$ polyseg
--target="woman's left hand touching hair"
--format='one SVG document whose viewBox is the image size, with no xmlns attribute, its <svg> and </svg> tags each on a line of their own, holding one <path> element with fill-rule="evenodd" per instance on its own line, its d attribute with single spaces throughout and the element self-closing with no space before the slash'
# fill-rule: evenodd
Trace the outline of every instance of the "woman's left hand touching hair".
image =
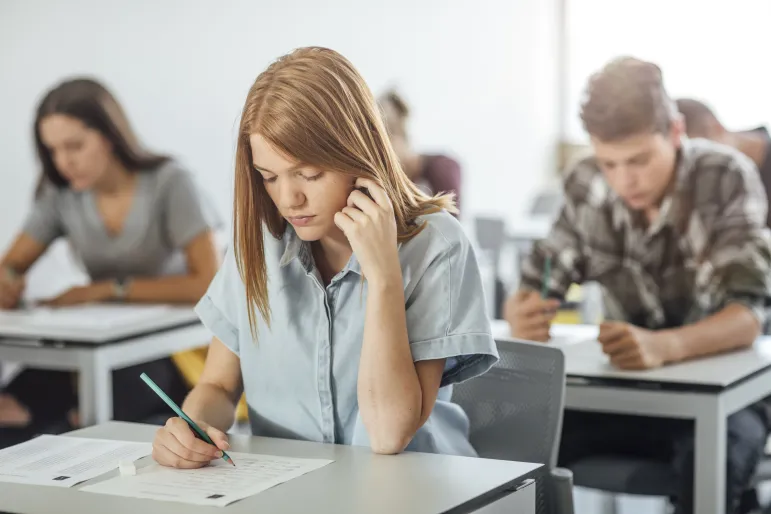
<svg viewBox="0 0 771 514">
<path fill-rule="evenodd" d="M 393 280 L 401 281 L 400 277 L 401 271 L 398 255 L 396 222 L 392 203 L 384 190 L 372 180 L 364 178 L 358 178 L 355 183 L 356 187 L 366 188 L 370 192 L 371 198 L 361 191 L 355 190 L 349 195 L 347 205 L 342 211 L 335 214 L 334 221 L 348 239 L 361 267 L 363 274 L 368 282 L 382 282 L 386 284 Z"/>
</svg>

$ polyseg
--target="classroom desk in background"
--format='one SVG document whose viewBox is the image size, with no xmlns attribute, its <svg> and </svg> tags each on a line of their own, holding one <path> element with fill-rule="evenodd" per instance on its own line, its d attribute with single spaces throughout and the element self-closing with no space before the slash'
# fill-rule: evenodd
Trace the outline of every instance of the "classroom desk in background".
<svg viewBox="0 0 771 514">
<path fill-rule="evenodd" d="M 585 325 L 554 326 L 553 335 L 559 335 L 565 343 L 557 344 L 565 353 L 566 385 L 565 407 L 569 409 L 620 414 L 631 414 L 655 417 L 690 419 L 695 421 L 695 511 L 701 514 L 722 514 L 725 502 L 726 421 L 727 417 L 771 394 L 771 337 L 760 337 L 750 349 L 694 360 L 647 371 L 625 371 L 612 367 L 596 341 L 597 328 Z M 492 322 L 495 339 L 510 337 L 506 321 L 496 320 Z M 577 336 L 570 340 L 571 333 Z"/>
<path fill-rule="evenodd" d="M 114 370 L 170 356 L 175 353 L 207 345 L 211 339 L 211 333 L 201 324 L 191 308 L 183 307 L 169 307 L 159 311 L 157 316 L 144 317 L 138 322 L 116 327 L 36 327 L 32 321 L 0 323 L 0 361 L 16 362 L 26 367 L 78 372 L 78 394 L 81 424 L 88 426 L 109 421 L 113 415 L 112 374 Z M 142 387 L 141 382 L 137 381 L 137 387 Z"/>
<path fill-rule="evenodd" d="M 312 512 L 316 514 L 415 514 L 464 513 L 501 514 L 506 513 L 531 514 L 535 513 L 535 483 L 526 477 L 542 466 L 536 464 L 417 453 L 406 453 L 395 456 L 374 455 L 369 448 L 246 436 L 231 436 L 232 451 L 309 458 L 332 459 L 333 463 L 318 470 L 223 508 L 198 506 L 81 492 L 79 488 L 116 475 L 115 471 L 71 489 L 0 483 L 1 508 L 23 514 L 52 512 L 88 514 L 101 514 L 108 511 L 112 514 L 209 514 L 269 513 L 274 514 Z M 142 441 L 151 441 L 157 428 L 149 425 L 113 422 L 70 433 L 82 437 Z M 149 457 L 139 463 L 149 462 Z"/>
</svg>

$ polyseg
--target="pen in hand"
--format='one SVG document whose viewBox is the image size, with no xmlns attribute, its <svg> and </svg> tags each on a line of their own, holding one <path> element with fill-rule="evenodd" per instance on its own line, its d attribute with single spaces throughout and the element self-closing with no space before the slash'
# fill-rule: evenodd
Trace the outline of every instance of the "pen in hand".
<svg viewBox="0 0 771 514">
<path fill-rule="evenodd" d="M 185 421 L 194 433 L 194 434 L 207 443 L 216 447 L 215 444 L 205 431 L 198 426 L 190 417 L 186 415 L 178 405 L 161 390 L 149 376 L 143 373 L 139 376 L 179 417 Z M 234 460 L 224 451 L 221 451 L 223 460 L 235 466 Z"/>
</svg>

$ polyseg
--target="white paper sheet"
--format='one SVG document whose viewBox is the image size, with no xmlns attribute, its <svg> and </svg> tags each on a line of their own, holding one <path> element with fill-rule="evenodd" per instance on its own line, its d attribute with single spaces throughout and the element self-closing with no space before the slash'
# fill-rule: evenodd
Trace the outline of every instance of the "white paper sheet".
<svg viewBox="0 0 771 514">
<path fill-rule="evenodd" d="M 568 325 L 556 324 L 551 327 L 551 336 L 549 343 L 558 347 L 565 347 L 588 341 L 594 341 L 598 336 L 599 328 L 595 325 Z M 510 328 L 507 322 L 503 320 L 491 320 L 492 335 L 496 338 L 511 338 Z"/>
<path fill-rule="evenodd" d="M 197 505 L 223 507 L 231 503 L 259 493 L 265 490 L 320 468 L 332 462 L 331 460 L 294 458 L 264 455 L 228 452 L 236 463 L 235 467 L 222 460 L 213 461 L 211 465 L 197 470 L 183 470 L 166 468 L 155 464 L 139 469 L 136 476 L 120 476 L 85 487 L 80 491 L 165 501 L 174 501 Z"/>
<path fill-rule="evenodd" d="M 90 479 L 116 468 L 121 459 L 135 460 L 152 453 L 152 444 L 61 436 L 43 435 L 24 443 L 0 450 L 0 481 L 5 482 L 63 487 L 69 487 Z"/>
<path fill-rule="evenodd" d="M 21 310 L 6 311 L 0 310 L 0 325 L 16 326 L 21 325 L 33 326 L 56 329 L 91 329 L 98 330 L 137 324 L 147 320 L 156 318 L 165 311 L 169 310 L 168 306 L 163 305 L 141 306 L 92 304 L 78 306 L 55 308 L 37 307 Z"/>
</svg>

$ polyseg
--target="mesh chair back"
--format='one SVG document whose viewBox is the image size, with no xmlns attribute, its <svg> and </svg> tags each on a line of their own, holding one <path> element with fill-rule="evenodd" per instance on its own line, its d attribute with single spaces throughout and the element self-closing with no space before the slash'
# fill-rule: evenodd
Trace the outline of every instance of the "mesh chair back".
<svg viewBox="0 0 771 514">
<path fill-rule="evenodd" d="M 558 349 L 547 345 L 513 340 L 500 339 L 496 341 L 500 359 L 494 368 L 484 375 L 455 386 L 452 400 L 464 408 L 470 419 L 470 440 L 480 457 L 497 459 L 544 463 L 545 467 L 536 476 L 538 496 L 537 512 L 547 512 L 548 478 L 551 471 L 556 465 L 562 421 L 565 385 L 564 354 Z"/>
</svg>

